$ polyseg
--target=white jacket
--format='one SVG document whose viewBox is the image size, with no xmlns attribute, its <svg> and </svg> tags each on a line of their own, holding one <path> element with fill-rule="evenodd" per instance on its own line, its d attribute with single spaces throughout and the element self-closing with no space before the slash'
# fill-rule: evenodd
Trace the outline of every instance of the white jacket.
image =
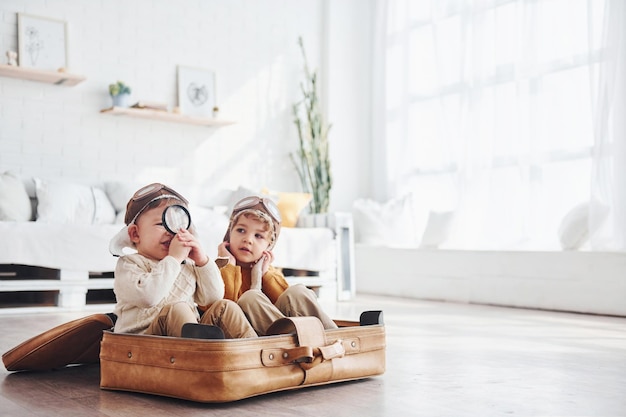
<svg viewBox="0 0 626 417">
<path fill-rule="evenodd" d="M 209 305 L 224 297 L 224 284 L 219 270 L 215 262 L 210 259 L 204 267 L 197 267 L 191 259 L 182 264 L 169 255 L 160 261 L 155 261 L 138 254 L 131 254 L 120 257 L 116 264 L 114 283 L 114 291 L 117 303 L 113 312 L 118 316 L 114 331 L 120 333 L 143 333 L 165 305 L 183 301 L 195 308 L 195 304 L 204 305 Z"/>
</svg>

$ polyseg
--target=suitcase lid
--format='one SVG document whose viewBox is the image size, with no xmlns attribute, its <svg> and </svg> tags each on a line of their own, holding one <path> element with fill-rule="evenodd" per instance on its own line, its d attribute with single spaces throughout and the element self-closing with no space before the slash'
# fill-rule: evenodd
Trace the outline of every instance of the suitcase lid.
<svg viewBox="0 0 626 417">
<path fill-rule="evenodd" d="M 64 323 L 27 340 L 1 355 L 7 371 L 48 370 L 64 367 L 71 364 L 97 363 L 99 360 L 100 344 L 102 337 L 103 331 L 113 327 L 115 315 L 111 314 L 94 314 L 89 316 Z"/>
</svg>

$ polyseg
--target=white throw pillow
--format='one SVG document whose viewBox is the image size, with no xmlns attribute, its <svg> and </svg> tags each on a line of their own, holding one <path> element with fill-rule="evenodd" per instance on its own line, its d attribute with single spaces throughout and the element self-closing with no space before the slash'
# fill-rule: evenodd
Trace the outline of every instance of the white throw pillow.
<svg viewBox="0 0 626 417">
<path fill-rule="evenodd" d="M 394 247 L 417 247 L 421 236 L 417 232 L 415 213 L 410 194 L 400 198 L 390 200 L 383 204 L 369 199 L 358 199 L 353 204 L 353 217 L 355 232 L 355 241 L 359 243 L 381 246 Z"/>
<path fill-rule="evenodd" d="M 203 207 L 214 208 L 220 207 L 225 210 L 228 206 L 230 202 L 234 191 L 232 189 L 214 188 L 210 185 L 198 187 L 197 196 L 193 203 Z"/>
<path fill-rule="evenodd" d="M 251 189 L 245 187 L 239 186 L 237 190 L 233 191 L 229 198 L 226 214 L 229 218 L 232 212 L 234 206 L 237 202 L 246 197 L 251 196 L 262 196 L 261 191 L 255 191 Z"/>
<path fill-rule="evenodd" d="M 115 216 L 115 210 L 102 189 L 95 187 L 58 181 L 47 181 L 36 178 L 35 183 L 38 202 L 37 213 L 37 221 L 48 223 L 93 224 L 113 223 Z"/>
<path fill-rule="evenodd" d="M 223 231 L 225 233 L 228 226 L 229 218 L 221 210 L 194 205 L 189 205 L 189 211 L 192 219 L 192 223 L 197 226 L 201 226 L 208 227 Z"/>
<path fill-rule="evenodd" d="M 420 247 L 425 248 L 437 248 L 448 239 L 451 227 L 453 216 L 453 212 L 448 211 L 444 212 L 430 212 L 428 218 L 427 224 L 422 237 Z"/>
<path fill-rule="evenodd" d="M 587 201 L 576 205 L 565 215 L 560 224 L 558 230 L 558 236 L 562 249 L 567 250 L 579 250 L 588 240 L 591 235 L 589 229 L 589 222 L 590 210 L 593 208 L 598 223 L 602 223 L 606 218 L 609 212 L 608 207 L 595 199 L 591 202 Z"/>
<path fill-rule="evenodd" d="M 114 223 L 116 216 L 116 212 L 114 208 L 103 189 L 96 187 L 90 187 L 94 195 L 95 203 L 95 210 L 93 219 L 92 224 L 107 224 Z"/>
<path fill-rule="evenodd" d="M 104 187 L 106 194 L 117 213 L 122 213 L 122 223 L 127 204 L 130 199 L 134 194 L 138 190 L 143 186 L 141 184 L 132 182 L 110 181 L 104 183 Z"/>
<path fill-rule="evenodd" d="M 0 220 L 5 221 L 29 221 L 32 216 L 32 210 L 31 203 L 24 185 L 23 181 L 15 175 L 9 172 L 6 172 L 0 175 Z"/>
<path fill-rule="evenodd" d="M 564 216 L 558 230 L 559 239 L 562 249 L 567 250 L 577 250 L 585 243 L 588 237 L 588 226 L 589 206 L 587 202 L 576 205 Z"/>
</svg>

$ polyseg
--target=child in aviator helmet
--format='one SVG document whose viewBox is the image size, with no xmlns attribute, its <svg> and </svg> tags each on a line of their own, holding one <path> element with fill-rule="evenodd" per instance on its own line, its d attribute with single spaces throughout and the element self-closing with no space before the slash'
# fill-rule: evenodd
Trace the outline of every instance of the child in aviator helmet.
<svg viewBox="0 0 626 417">
<path fill-rule="evenodd" d="M 286 316 L 317 316 L 326 329 L 337 328 L 336 324 L 321 308 L 314 292 L 301 284 L 289 286 L 281 271 L 271 266 L 273 259 L 272 250 L 280 234 L 281 217 L 276 205 L 271 199 L 251 196 L 243 199 L 236 203 L 231 214 L 228 228 L 223 242 L 218 247 L 218 264 L 225 286 L 225 298 L 238 302 L 258 335 L 264 335 L 268 327 L 275 321 Z"/>
</svg>

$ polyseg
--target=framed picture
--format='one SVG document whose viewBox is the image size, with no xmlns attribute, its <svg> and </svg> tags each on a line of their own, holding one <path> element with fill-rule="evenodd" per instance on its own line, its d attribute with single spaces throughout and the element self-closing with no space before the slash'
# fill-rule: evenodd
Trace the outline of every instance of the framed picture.
<svg viewBox="0 0 626 417">
<path fill-rule="evenodd" d="M 189 116 L 202 117 L 211 117 L 213 108 L 216 104 L 215 72 L 209 70 L 182 66 L 178 66 L 177 70 L 178 86 L 178 103 L 181 114 Z"/>
<path fill-rule="evenodd" d="M 67 68 L 68 64 L 67 59 L 67 23 L 64 21 L 18 13 L 18 56 L 19 66 L 44 70 L 48 70 L 57 71 L 62 68 Z"/>
</svg>

